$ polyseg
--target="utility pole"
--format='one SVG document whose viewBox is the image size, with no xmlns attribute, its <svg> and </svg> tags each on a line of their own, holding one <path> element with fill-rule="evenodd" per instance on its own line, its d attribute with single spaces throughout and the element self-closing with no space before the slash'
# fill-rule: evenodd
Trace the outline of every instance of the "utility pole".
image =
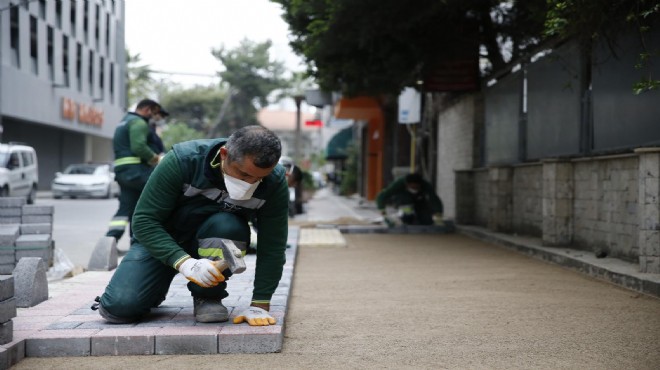
<svg viewBox="0 0 660 370">
<path fill-rule="evenodd" d="M 301 155 L 301 103 L 304 98 L 304 95 L 296 95 L 293 97 L 296 105 L 296 119 L 295 142 L 295 151 L 294 160 L 296 164 L 300 165 Z"/>
</svg>

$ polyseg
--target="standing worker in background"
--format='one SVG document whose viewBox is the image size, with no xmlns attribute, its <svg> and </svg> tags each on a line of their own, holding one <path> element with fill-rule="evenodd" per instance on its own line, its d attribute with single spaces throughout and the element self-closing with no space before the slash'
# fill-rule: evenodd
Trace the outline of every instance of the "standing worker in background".
<svg viewBox="0 0 660 370">
<path fill-rule="evenodd" d="M 134 112 L 128 112 L 116 128 L 113 139 L 113 148 L 115 156 L 114 166 L 115 178 L 120 187 L 119 208 L 111 220 L 106 236 L 113 237 L 117 242 L 121 238 L 130 222 L 138 200 L 145 185 L 154 168 L 159 162 L 163 155 L 154 136 L 160 140 L 150 127 L 148 122 L 153 118 L 161 117 L 161 106 L 155 101 L 145 98 L 138 103 Z"/>
<path fill-rule="evenodd" d="M 233 246 L 243 252 L 251 239 L 248 220 L 256 220 L 259 242 L 252 299 L 249 307 L 239 310 L 233 321 L 237 324 L 247 321 L 251 325 L 272 325 L 277 322 L 269 313 L 271 298 L 280 281 L 283 269 L 288 229 L 287 203 L 288 190 L 283 167 L 278 165 L 282 145 L 275 134 L 261 126 L 248 126 L 238 130 L 227 139 L 208 139 L 188 141 L 174 145 L 155 170 L 138 202 L 133 220 L 134 232 L 131 247 L 115 271 L 109 284 L 94 307 L 110 323 L 128 323 L 138 321 L 163 301 L 174 277 L 180 273 L 189 280 L 188 287 L 193 298 L 195 320 L 199 322 L 223 322 L 229 319 L 228 309 L 220 302 L 228 296 L 226 278 L 243 270 L 220 267 L 219 261 L 229 261 L 242 254 L 227 253 L 226 248 Z"/>
<path fill-rule="evenodd" d="M 417 173 L 413 173 L 397 179 L 380 192 L 376 199 L 377 206 L 385 219 L 386 223 L 391 226 L 394 223 L 388 218 L 385 207 L 389 204 L 395 205 L 398 211 L 397 215 L 402 223 L 408 225 L 436 225 L 440 226 L 444 225 L 442 220 L 443 206 L 442 202 L 435 192 L 432 185 L 423 179 L 421 175 Z"/>
</svg>

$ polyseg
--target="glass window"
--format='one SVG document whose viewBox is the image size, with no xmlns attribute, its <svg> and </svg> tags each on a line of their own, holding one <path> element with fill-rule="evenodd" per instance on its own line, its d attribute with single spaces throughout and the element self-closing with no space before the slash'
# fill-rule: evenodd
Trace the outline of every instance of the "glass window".
<svg viewBox="0 0 660 370">
<path fill-rule="evenodd" d="M 33 16 L 30 16 L 30 55 L 32 63 L 32 69 L 33 73 L 38 74 L 38 43 L 37 26 L 38 28 L 37 18 Z"/>
<path fill-rule="evenodd" d="M 62 11 L 62 0 L 56 0 L 55 3 L 55 12 L 56 26 L 61 29 Z"/>
<path fill-rule="evenodd" d="M 63 34 L 62 41 L 63 46 L 62 55 L 62 62 L 63 80 L 63 84 L 68 87 L 69 85 L 69 40 L 67 36 Z"/>
<path fill-rule="evenodd" d="M 21 155 L 24 168 L 25 166 L 33 165 L 33 161 L 31 153 L 27 152 L 22 152 L 20 153 Z"/>
<path fill-rule="evenodd" d="M 77 85 L 78 91 L 82 91 L 82 46 L 80 43 L 76 43 L 76 73 Z"/>
<path fill-rule="evenodd" d="M 75 37 L 76 33 L 76 12 L 77 8 L 76 3 L 77 5 L 77 0 L 71 0 L 70 3 L 70 29 L 71 35 Z"/>
<path fill-rule="evenodd" d="M 41 19 L 45 20 L 46 18 L 46 1 L 44 0 L 39 0 L 39 15 Z"/>
<path fill-rule="evenodd" d="M 47 59 L 49 79 L 52 81 L 54 78 L 54 45 L 53 47 L 54 37 L 53 28 L 47 25 Z"/>
<path fill-rule="evenodd" d="M 19 7 L 13 6 L 10 10 L 10 38 L 11 56 L 12 56 L 11 60 L 13 67 L 20 67 L 19 50 Z"/>
<path fill-rule="evenodd" d="M 83 3 L 83 34 L 85 42 L 88 42 L 88 26 L 89 8 L 89 4 L 88 0 L 84 0 Z"/>
<path fill-rule="evenodd" d="M 89 64 L 88 75 L 89 91 L 92 96 L 94 95 L 94 86 L 93 82 L 94 78 L 94 62 L 95 62 L 94 58 L 94 54 L 92 50 L 90 50 L 88 60 Z"/>
</svg>

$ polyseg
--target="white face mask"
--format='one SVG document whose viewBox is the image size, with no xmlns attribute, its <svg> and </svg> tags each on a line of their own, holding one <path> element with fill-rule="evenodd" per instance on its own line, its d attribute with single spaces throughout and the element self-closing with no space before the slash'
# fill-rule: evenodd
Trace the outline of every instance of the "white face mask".
<svg viewBox="0 0 660 370">
<path fill-rule="evenodd" d="M 416 194 L 420 191 L 417 189 L 413 189 L 408 187 L 406 188 L 409 193 L 414 194 Z"/>
<path fill-rule="evenodd" d="M 224 178 L 226 187 L 230 197 L 236 200 L 245 200 L 250 199 L 261 181 L 258 181 L 253 184 L 246 182 L 228 175 L 224 173 Z"/>
</svg>

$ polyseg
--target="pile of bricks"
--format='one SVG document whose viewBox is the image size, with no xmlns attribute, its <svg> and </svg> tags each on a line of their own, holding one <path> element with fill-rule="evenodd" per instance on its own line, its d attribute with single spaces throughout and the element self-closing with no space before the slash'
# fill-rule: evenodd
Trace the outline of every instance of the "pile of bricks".
<svg viewBox="0 0 660 370">
<path fill-rule="evenodd" d="M 53 206 L 27 205 L 24 198 L 0 198 L 0 275 L 12 274 L 17 262 L 24 257 L 40 257 L 47 266 L 52 266 L 54 245 L 52 237 Z"/>
<path fill-rule="evenodd" d="M 13 318 L 17 316 L 16 301 L 14 297 L 14 278 L 10 275 L 0 276 L 0 344 L 5 344 L 11 342 L 13 339 Z"/>
</svg>

